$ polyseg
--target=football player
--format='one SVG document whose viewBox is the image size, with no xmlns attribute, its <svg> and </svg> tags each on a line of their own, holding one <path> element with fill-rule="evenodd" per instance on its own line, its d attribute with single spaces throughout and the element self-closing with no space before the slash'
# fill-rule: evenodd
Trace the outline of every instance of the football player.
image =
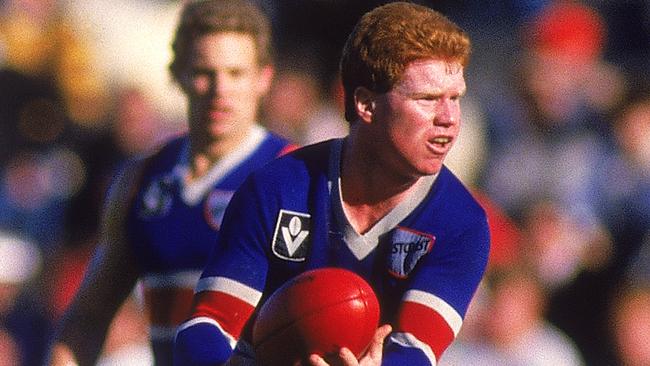
<svg viewBox="0 0 650 366">
<path fill-rule="evenodd" d="M 173 43 L 174 58 L 170 66 L 171 74 L 186 96 L 188 104 L 188 133 L 169 142 L 153 155 L 130 163 L 113 183 L 105 205 L 101 242 L 75 300 L 62 321 L 55 340 L 51 361 L 55 365 L 94 364 L 100 352 L 108 328 L 117 311 L 138 280 L 142 281 L 146 308 L 151 325 L 150 336 L 156 365 L 171 365 L 176 326 L 188 317 L 194 288 L 216 240 L 224 210 L 235 190 L 249 173 L 291 148 L 287 141 L 269 132 L 256 123 L 256 113 L 262 97 L 269 89 L 274 70 L 271 61 L 270 46 L 271 38 L 269 21 L 261 10 L 247 0 L 208 0 L 187 2 L 182 12 Z"/>
</svg>

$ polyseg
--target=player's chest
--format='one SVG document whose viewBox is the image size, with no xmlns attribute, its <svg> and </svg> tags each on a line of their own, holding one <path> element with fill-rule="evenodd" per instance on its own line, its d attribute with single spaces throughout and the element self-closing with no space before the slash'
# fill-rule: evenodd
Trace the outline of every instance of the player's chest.
<svg viewBox="0 0 650 366">
<path fill-rule="evenodd" d="M 311 217 L 294 212 L 284 212 L 276 225 L 270 245 L 271 264 L 290 270 L 288 271 L 331 266 L 347 268 L 361 274 L 365 277 L 393 278 L 399 281 L 407 279 L 415 270 L 420 263 L 429 260 L 436 243 L 436 235 L 430 232 L 415 230 L 405 226 L 398 226 L 380 235 L 362 236 L 331 224 L 325 232 L 320 232 L 319 227 L 312 224 Z"/>
<path fill-rule="evenodd" d="M 188 202 L 183 198 L 182 189 L 172 181 L 161 180 L 151 182 L 137 195 L 129 214 L 128 231 L 137 255 L 145 268 L 160 271 L 174 270 L 180 268 L 197 268 L 203 266 L 215 244 L 223 215 L 234 191 L 217 187 L 211 188 L 198 202 Z"/>
</svg>

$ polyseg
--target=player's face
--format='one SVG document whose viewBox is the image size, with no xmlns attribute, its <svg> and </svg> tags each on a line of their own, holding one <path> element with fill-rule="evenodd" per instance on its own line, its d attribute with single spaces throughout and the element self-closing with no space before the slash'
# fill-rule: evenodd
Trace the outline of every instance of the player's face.
<svg viewBox="0 0 650 366">
<path fill-rule="evenodd" d="M 255 44 L 252 36 L 242 33 L 226 32 L 205 35 L 195 40 L 191 55 L 181 78 L 182 87 L 188 97 L 190 113 L 190 128 L 197 134 L 202 134 L 208 138 L 219 139 L 243 135 L 255 121 L 257 109 L 262 95 L 268 90 L 273 71 L 270 66 L 263 67 L 258 64 Z"/>
<path fill-rule="evenodd" d="M 380 146 L 379 151 L 383 156 L 383 160 L 402 173 L 412 176 L 430 175 L 439 172 L 446 156 L 459 134 L 461 120 L 460 99 L 466 89 L 462 66 L 439 60 L 424 60 L 411 63 L 406 69 L 400 81 L 388 92 L 377 96 L 375 109 L 372 123 L 378 127 L 379 135 L 384 147 Z"/>
</svg>

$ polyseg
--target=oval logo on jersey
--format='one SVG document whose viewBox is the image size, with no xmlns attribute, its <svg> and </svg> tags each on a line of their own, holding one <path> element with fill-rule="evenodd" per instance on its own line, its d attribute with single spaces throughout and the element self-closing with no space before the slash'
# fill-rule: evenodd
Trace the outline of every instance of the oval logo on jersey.
<svg viewBox="0 0 650 366">
<path fill-rule="evenodd" d="M 306 213 L 302 213 L 281 209 L 277 220 L 275 230 L 272 241 L 272 251 L 278 257 L 286 260 L 299 262 L 305 260 L 309 251 L 310 243 L 309 231 L 310 225 L 310 215 Z"/>
<path fill-rule="evenodd" d="M 399 227 L 394 230 L 391 238 L 390 247 L 390 251 L 388 257 L 388 269 L 391 274 L 399 278 L 406 278 L 415 267 L 419 260 L 432 249 L 435 239 L 433 235 L 419 232 L 407 228 Z"/>
<path fill-rule="evenodd" d="M 167 215 L 172 206 L 173 188 L 173 178 L 170 176 L 163 176 L 153 180 L 147 188 L 142 196 L 142 200 L 138 214 L 140 218 L 145 219 L 158 218 Z"/>
<path fill-rule="evenodd" d="M 207 198 L 204 207 L 206 220 L 210 226 L 216 230 L 219 230 L 227 207 L 234 194 L 234 191 L 215 190 L 210 193 Z"/>
</svg>

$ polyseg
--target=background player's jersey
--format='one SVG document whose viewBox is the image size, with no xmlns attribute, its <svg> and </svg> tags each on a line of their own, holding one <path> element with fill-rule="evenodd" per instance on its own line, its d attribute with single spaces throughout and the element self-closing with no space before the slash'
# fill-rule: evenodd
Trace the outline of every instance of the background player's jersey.
<svg viewBox="0 0 650 366">
<path fill-rule="evenodd" d="M 188 171 L 189 157 L 189 138 L 185 136 L 173 140 L 145 161 L 144 172 L 128 214 L 127 223 L 127 233 L 140 269 L 146 305 L 151 323 L 151 339 L 158 364 L 169 363 L 176 326 L 186 319 L 190 310 L 194 287 L 215 243 L 223 213 L 235 190 L 251 172 L 284 152 L 288 147 L 287 142 L 257 126 L 237 150 L 225 156 L 202 178 L 189 184 L 185 180 Z"/>
<path fill-rule="evenodd" d="M 393 324 L 394 330 L 386 346 L 383 364 L 388 365 L 435 365 L 441 354 L 458 333 L 469 303 L 485 269 L 489 250 L 489 235 L 485 213 L 456 177 L 445 167 L 437 176 L 422 178 L 413 193 L 362 236 L 352 229 L 343 212 L 339 187 L 339 165 L 342 140 L 329 140 L 297 151 L 268 165 L 252 175 L 235 195 L 227 211 L 220 239 L 220 251 L 212 256 L 197 286 L 193 318 L 180 327 L 177 337 L 177 359 L 185 362 L 200 348 L 199 343 L 212 342 L 211 352 L 216 352 L 219 342 L 205 340 L 208 333 L 216 334 L 232 347 L 239 338 L 248 338 L 250 326 L 243 328 L 254 308 L 287 280 L 302 271 L 325 266 L 343 267 L 359 273 L 372 285 L 380 301 L 383 321 Z M 221 348 L 223 358 L 227 358 L 229 349 Z"/>
</svg>

